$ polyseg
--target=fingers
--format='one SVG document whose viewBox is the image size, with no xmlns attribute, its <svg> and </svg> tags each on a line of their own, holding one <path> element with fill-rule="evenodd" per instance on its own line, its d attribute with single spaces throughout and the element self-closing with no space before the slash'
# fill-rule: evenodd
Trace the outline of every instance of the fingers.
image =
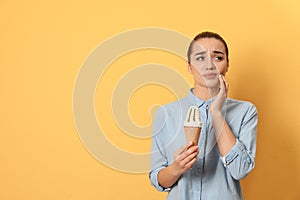
<svg viewBox="0 0 300 200">
<path fill-rule="evenodd" d="M 183 166 L 185 166 L 185 168 L 190 168 L 195 161 L 196 161 L 198 153 L 200 152 L 198 151 L 196 151 L 192 153 L 187 156 L 183 161 Z"/>
<path fill-rule="evenodd" d="M 220 86 L 220 90 L 223 90 L 227 92 L 229 87 L 229 85 L 224 76 L 220 74 L 219 77 Z"/>
<path fill-rule="evenodd" d="M 194 163 L 196 162 L 197 158 L 196 157 L 194 158 L 188 163 L 187 163 L 185 167 L 188 169 L 191 169 Z"/>
<path fill-rule="evenodd" d="M 225 89 L 224 80 L 221 74 L 220 74 L 218 78 L 219 78 L 220 90 L 224 90 Z"/>
<path fill-rule="evenodd" d="M 228 91 L 229 87 L 229 85 L 227 81 L 223 75 L 222 78 L 223 79 L 226 91 Z"/>
<path fill-rule="evenodd" d="M 174 163 L 173 163 L 176 168 L 175 168 L 180 174 L 184 173 L 191 168 L 194 163 L 196 162 L 198 154 L 199 154 L 199 150 L 198 146 L 193 145 L 193 144 L 191 141 L 190 143 L 182 146 L 175 154 Z"/>
<path fill-rule="evenodd" d="M 191 141 L 186 145 L 187 149 L 188 149 L 194 145 L 193 141 Z"/>
<path fill-rule="evenodd" d="M 181 165 L 184 166 L 192 159 L 196 156 L 198 155 L 199 151 L 198 146 L 192 146 L 189 148 L 181 154 L 179 155 L 178 155 L 177 159 L 180 163 L 181 161 Z"/>
<path fill-rule="evenodd" d="M 188 149 L 192 146 L 193 146 L 193 142 L 189 142 L 188 144 L 184 145 L 177 150 L 176 154 L 179 155 L 186 151 Z"/>
</svg>

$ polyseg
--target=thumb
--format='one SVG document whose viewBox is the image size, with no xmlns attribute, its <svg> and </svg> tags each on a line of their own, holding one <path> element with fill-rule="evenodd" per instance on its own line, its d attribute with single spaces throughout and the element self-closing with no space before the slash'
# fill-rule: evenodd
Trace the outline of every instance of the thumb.
<svg viewBox="0 0 300 200">
<path fill-rule="evenodd" d="M 221 91 L 225 91 L 226 87 L 225 89 L 224 77 L 220 74 L 218 78 L 219 78 L 220 89 Z"/>
</svg>

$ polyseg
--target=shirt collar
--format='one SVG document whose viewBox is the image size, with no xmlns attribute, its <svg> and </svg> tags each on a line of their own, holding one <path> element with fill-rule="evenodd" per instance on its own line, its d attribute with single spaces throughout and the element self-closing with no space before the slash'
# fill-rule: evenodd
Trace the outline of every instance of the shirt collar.
<svg viewBox="0 0 300 200">
<path fill-rule="evenodd" d="M 189 95 L 188 95 L 190 99 L 194 102 L 195 102 L 195 103 L 199 108 L 204 106 L 205 108 L 207 105 L 209 108 L 212 102 L 215 98 L 216 97 L 213 97 L 205 101 L 200 98 L 196 96 L 195 96 L 193 92 L 194 88 L 191 88 L 189 92 Z"/>
</svg>

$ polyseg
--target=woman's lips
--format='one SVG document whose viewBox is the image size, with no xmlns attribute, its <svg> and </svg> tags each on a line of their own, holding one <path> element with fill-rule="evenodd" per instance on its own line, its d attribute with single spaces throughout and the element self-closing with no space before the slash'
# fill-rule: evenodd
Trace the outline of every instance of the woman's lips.
<svg viewBox="0 0 300 200">
<path fill-rule="evenodd" d="M 204 74 L 203 77 L 207 79 L 213 79 L 218 75 L 215 73 L 207 73 L 209 74 Z"/>
</svg>

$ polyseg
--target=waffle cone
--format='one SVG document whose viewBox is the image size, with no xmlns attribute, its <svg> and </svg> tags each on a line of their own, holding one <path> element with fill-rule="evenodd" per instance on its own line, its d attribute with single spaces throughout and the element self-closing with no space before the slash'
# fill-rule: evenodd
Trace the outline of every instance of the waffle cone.
<svg viewBox="0 0 300 200">
<path fill-rule="evenodd" d="M 184 129 L 185 134 L 186 138 L 186 142 L 188 143 L 188 142 L 192 141 L 194 145 L 198 145 L 198 141 L 200 136 L 201 128 L 202 127 L 191 127 L 185 126 Z"/>
</svg>

